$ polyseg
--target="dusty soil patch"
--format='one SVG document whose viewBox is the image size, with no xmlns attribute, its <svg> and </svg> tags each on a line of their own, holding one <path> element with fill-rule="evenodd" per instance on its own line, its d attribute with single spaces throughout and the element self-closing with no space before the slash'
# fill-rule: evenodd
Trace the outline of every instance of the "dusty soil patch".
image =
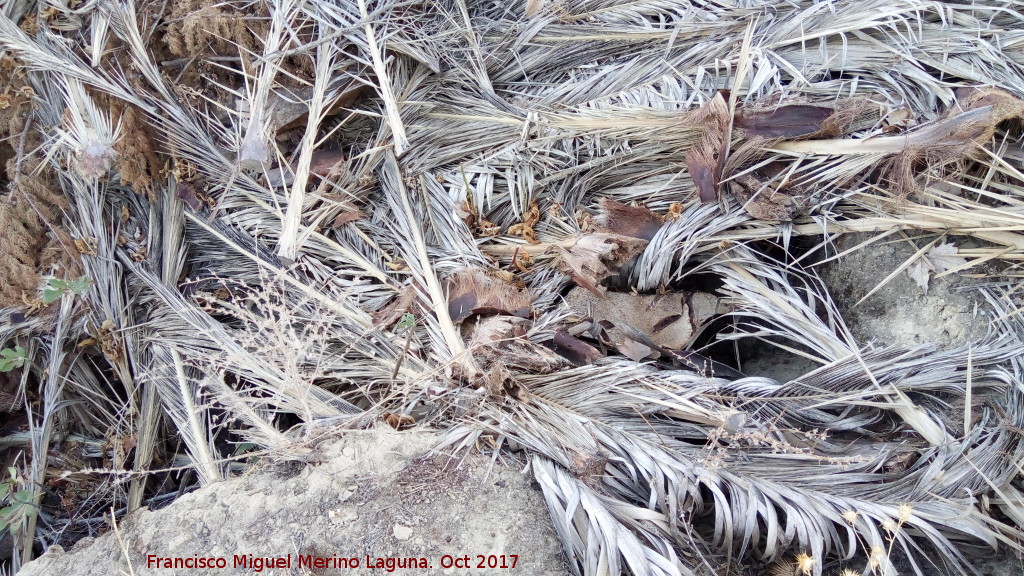
<svg viewBox="0 0 1024 576">
<path fill-rule="evenodd" d="M 824 266 L 823 275 L 843 316 L 859 341 L 879 345 L 892 344 L 910 347 L 930 343 L 945 347 L 965 344 L 984 335 L 990 317 L 986 316 L 984 300 L 976 290 L 970 290 L 972 280 L 955 274 L 931 280 L 927 293 L 914 283 L 905 270 L 857 305 L 860 300 L 915 254 L 916 248 L 909 242 L 883 242 L 853 252 Z M 836 250 L 846 251 L 869 237 L 865 233 L 843 236 L 836 244 Z"/>
<path fill-rule="evenodd" d="M 383 428 L 351 433 L 319 442 L 307 456 L 308 463 L 294 462 L 261 463 L 244 477 L 200 488 L 159 511 L 140 510 L 119 523 L 121 544 L 112 531 L 96 539 L 85 539 L 68 552 L 56 546 L 18 572 L 20 576 L 75 574 L 86 576 L 130 573 L 122 544 L 137 576 L 179 574 L 222 576 L 255 573 L 253 569 L 232 567 L 234 555 L 292 557 L 292 568 L 262 570 L 269 575 L 384 573 L 383 569 L 365 570 L 366 558 L 425 558 L 432 568 L 400 571 L 416 575 L 487 574 L 493 571 L 476 568 L 479 556 L 519 555 L 517 567 L 500 573 L 551 576 L 568 574 L 540 492 L 531 487 L 531 478 L 499 463 L 489 470 L 490 459 L 472 454 L 461 460 L 429 452 L 441 435 L 428 431 L 398 432 Z M 224 557 L 227 569 L 147 569 L 147 554 L 165 557 Z M 308 570 L 298 568 L 298 555 L 359 558 L 361 570 L 327 568 Z M 469 555 L 470 569 L 440 568 L 445 555 L 461 558 Z"/>
</svg>

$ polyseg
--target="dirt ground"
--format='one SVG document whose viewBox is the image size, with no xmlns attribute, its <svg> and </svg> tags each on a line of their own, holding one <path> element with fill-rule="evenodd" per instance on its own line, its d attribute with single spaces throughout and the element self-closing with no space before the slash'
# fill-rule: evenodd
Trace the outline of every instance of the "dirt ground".
<svg viewBox="0 0 1024 576">
<path fill-rule="evenodd" d="M 541 493 L 530 485 L 533 477 L 499 464 L 490 467 L 490 458 L 472 454 L 462 461 L 430 452 L 441 436 L 431 431 L 397 432 L 387 426 L 376 430 L 348 432 L 316 441 L 304 462 L 260 463 L 242 477 L 196 490 L 159 511 L 138 510 L 118 525 L 119 536 L 112 530 L 99 538 L 82 540 L 70 552 L 54 547 L 18 572 L 20 576 L 71 574 L 90 576 L 118 574 L 219 576 L 249 574 L 273 576 L 388 573 L 387 559 L 414 558 L 416 569 L 394 568 L 395 572 L 420 575 L 509 574 L 552 576 L 569 574 Z M 226 568 L 158 568 L 146 562 L 150 555 L 162 558 L 222 558 Z M 300 566 L 300 558 L 358 559 L 360 569 Z M 235 566 L 235 558 L 290 558 L 291 567 L 262 568 Z M 383 568 L 366 569 L 380 562 Z"/>
<path fill-rule="evenodd" d="M 979 292 L 971 287 L 980 280 L 955 274 L 932 279 L 925 293 L 903 269 L 882 286 L 882 281 L 914 255 L 917 249 L 908 241 L 882 242 L 857 249 L 839 258 L 814 267 L 832 296 L 851 332 L 859 343 L 878 346 L 897 345 L 911 348 L 927 344 L 934 344 L 941 348 L 955 347 L 984 336 L 990 319 L 990 310 Z M 743 364 L 743 371 L 750 375 L 765 375 L 784 381 L 795 378 L 814 368 L 814 364 L 798 356 L 782 352 L 772 347 L 758 347 Z M 839 238 L 820 259 L 847 251 L 870 238 L 870 234 L 849 234 Z M 964 274 L 977 274 L 980 270 L 968 269 Z"/>
</svg>

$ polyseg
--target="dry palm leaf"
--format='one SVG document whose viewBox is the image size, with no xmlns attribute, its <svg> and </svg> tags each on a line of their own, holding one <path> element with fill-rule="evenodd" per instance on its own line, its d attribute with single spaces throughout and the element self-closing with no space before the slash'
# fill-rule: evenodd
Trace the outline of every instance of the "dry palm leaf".
<svg viewBox="0 0 1024 576">
<path fill-rule="evenodd" d="M 604 289 L 600 284 L 607 278 L 618 273 L 619 268 L 640 253 L 647 244 L 647 241 L 617 234 L 601 233 L 583 234 L 569 247 L 563 250 L 560 256 L 559 269 L 571 276 L 576 283 L 597 295 L 604 294 Z"/>
<path fill-rule="evenodd" d="M 291 441 L 282 423 L 363 425 L 381 420 L 453 425 L 454 443 L 489 435 L 527 449 L 574 569 L 580 574 L 713 572 L 718 558 L 761 563 L 803 552 L 820 574 L 827 553 L 849 558 L 861 550 L 878 573 L 891 573 L 899 550 L 922 575 L 943 565 L 970 569 L 967 544 L 1016 547 L 1020 539 L 1021 382 L 1021 316 L 1008 283 L 988 294 L 998 315 L 992 336 L 953 350 L 872 348 L 854 340 L 825 291 L 799 267 L 773 263 L 752 240 L 769 240 L 789 251 L 792 236 L 903 229 L 971 236 L 985 242 L 956 254 L 968 260 L 1024 258 L 1019 129 L 1023 91 L 1019 13 L 1000 4 L 923 3 L 907 0 L 680 3 L 572 0 L 528 5 L 529 16 L 502 3 L 318 3 L 270 0 L 238 11 L 264 10 L 252 44 L 208 36 L 204 46 L 241 46 L 243 54 L 199 55 L 177 82 L 154 58 L 160 10 L 133 2 L 82 4 L 74 27 L 16 21 L 25 8 L 17 1 L 0 15 L 0 45 L 23 66 L 36 99 L 23 148 L 29 155 L 37 140 L 71 208 L 58 223 L 82 242 L 91 287 L 43 314 L 0 324 L 2 342 L 37 342 L 20 385 L 42 382 L 42 401 L 28 417 L 39 433 L 1 441 L 30 448 L 33 487 L 47 485 L 48 452 L 60 434 L 81 439 L 101 465 L 108 431 L 136 453 L 114 450 L 115 464 L 142 472 L 159 461 L 193 466 L 204 483 L 225 476 L 223 438 L 281 450 Z M 572 293 L 600 309 L 602 283 L 613 275 L 640 292 L 673 287 L 697 273 L 722 283 L 740 330 L 723 338 L 762 338 L 814 360 L 821 367 L 788 383 L 712 370 L 697 374 L 607 358 L 568 329 L 560 297 Z M 153 193 L 135 189 L 124 162 L 109 163 L 108 146 L 125 151 L 124 133 L 102 111 L 107 97 L 144 123 L 170 173 L 147 173 Z M 532 303 L 505 289 L 446 292 L 445 281 L 465 270 L 494 269 L 494 258 L 516 270 Z M 103 478 L 88 506 L 147 502 L 157 484 L 133 479 L 126 489 Z M 36 528 L 22 532 L 27 559 L 37 540 L 67 544 L 58 512 L 45 498 Z M 451 294 L 476 298 L 466 309 L 502 313 L 479 319 L 467 345 Z M 619 329 L 637 344 L 667 354 L 653 339 L 657 322 Z M 337 151 L 339 173 L 306 190 L 326 149 Z M 341 122 L 327 118 L 360 86 L 373 91 Z M 307 126 L 300 146 L 272 137 L 283 121 Z M 292 177 L 268 182 L 247 170 L 274 162 Z M 106 352 L 71 348 L 92 332 L 104 336 Z M 597 205 L 596 234 L 575 217 Z M 529 322 L 509 316 L 525 301 L 537 314 Z M 286 119 L 280 97 L 287 92 L 297 106 Z M 83 507 L 75 521 L 89 523 L 99 509 Z M 211 80 L 200 86 L 187 79 L 197 68 Z M 346 203 L 353 198 L 364 211 L 357 221 Z M 741 202 L 717 193 L 724 180 Z M 546 348 L 581 366 L 568 370 Z M 467 381 L 484 386 L 490 396 L 459 385 Z"/>
<path fill-rule="evenodd" d="M 579 317 L 590 318 L 604 327 L 613 343 L 622 353 L 636 361 L 655 355 L 655 350 L 630 337 L 622 328 L 637 330 L 646 336 L 659 348 L 682 349 L 688 346 L 703 324 L 718 312 L 718 298 L 703 292 L 642 295 L 618 292 L 605 292 L 600 298 L 585 288 L 576 288 L 566 296 L 566 305 Z"/>
<path fill-rule="evenodd" d="M 509 278 L 512 274 L 487 271 L 477 268 L 471 268 L 460 271 L 448 278 L 448 310 L 453 322 L 460 322 L 473 314 L 490 314 L 501 313 L 525 318 L 530 316 L 532 296 L 530 292 L 514 284 L 514 277 Z"/>
</svg>

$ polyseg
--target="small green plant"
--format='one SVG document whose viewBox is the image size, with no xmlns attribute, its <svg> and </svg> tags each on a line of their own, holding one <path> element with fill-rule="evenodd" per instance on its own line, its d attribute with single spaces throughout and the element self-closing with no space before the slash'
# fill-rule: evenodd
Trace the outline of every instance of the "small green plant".
<svg viewBox="0 0 1024 576">
<path fill-rule="evenodd" d="M 247 460 L 249 464 L 254 464 L 260 460 L 260 456 L 257 455 L 258 451 L 258 448 L 256 444 L 249 442 L 241 442 L 236 444 L 235 453 L 235 457 L 251 454 Z"/>
<path fill-rule="evenodd" d="M 29 518 L 34 513 L 35 508 L 31 491 L 23 488 L 18 489 L 25 484 L 20 477 L 16 468 L 12 466 L 8 468 L 9 477 L 0 483 L 0 504 L 6 505 L 0 511 L 0 529 L 10 531 L 12 535 L 17 535 L 25 519 Z"/>
<path fill-rule="evenodd" d="M 28 357 L 27 351 L 21 345 L 17 345 L 13 348 L 5 348 L 0 351 L 0 372 L 10 372 L 15 369 L 24 366 L 27 361 Z"/>
<path fill-rule="evenodd" d="M 404 331 L 411 329 L 415 327 L 416 323 L 415 315 L 411 313 L 405 312 L 397 324 L 397 328 L 399 332 Z"/>
<path fill-rule="evenodd" d="M 42 291 L 42 299 L 45 304 L 49 304 L 61 298 L 65 293 L 70 291 L 79 296 L 84 295 L 90 286 L 92 282 L 87 276 L 80 276 L 79 278 L 71 280 L 66 280 L 55 278 L 48 280 L 47 287 Z"/>
</svg>

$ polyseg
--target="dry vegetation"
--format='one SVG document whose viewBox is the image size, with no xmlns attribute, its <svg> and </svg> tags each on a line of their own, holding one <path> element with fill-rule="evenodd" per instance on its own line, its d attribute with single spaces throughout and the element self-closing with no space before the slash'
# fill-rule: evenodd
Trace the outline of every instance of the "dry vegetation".
<svg viewBox="0 0 1024 576">
<path fill-rule="evenodd" d="M 580 574 L 701 574 L 750 568 L 817 575 L 837 557 L 869 573 L 889 576 L 900 557 L 917 573 L 968 572 L 978 549 L 1024 550 L 1024 499 L 1020 486 L 1024 400 L 1020 262 L 1024 257 L 1024 100 L 1024 13 L 1013 3 L 864 2 L 458 1 L 429 4 L 391 0 L 55 3 L 6 1 L 0 21 L 0 156 L 8 165 L 0 211 L 0 346 L 12 354 L 0 384 L 0 449 L 15 472 L 4 505 L 29 498 L 0 521 L 10 531 L 9 570 L 46 548 L 107 530 L 104 512 L 124 513 L 240 472 L 251 454 L 302 459 L 304 440 L 315 426 L 432 425 L 448 430 L 447 448 L 519 452 L 529 459 L 573 568 Z M 991 304 L 989 335 L 962 347 L 905 349 L 855 340 L 811 265 L 845 232 L 871 232 L 870 242 L 902 237 L 921 249 L 905 266 L 921 278 L 986 269 L 990 277 L 976 288 Z M 709 343 L 756 338 L 806 358 L 818 368 L 790 382 L 747 376 Z"/>
</svg>

